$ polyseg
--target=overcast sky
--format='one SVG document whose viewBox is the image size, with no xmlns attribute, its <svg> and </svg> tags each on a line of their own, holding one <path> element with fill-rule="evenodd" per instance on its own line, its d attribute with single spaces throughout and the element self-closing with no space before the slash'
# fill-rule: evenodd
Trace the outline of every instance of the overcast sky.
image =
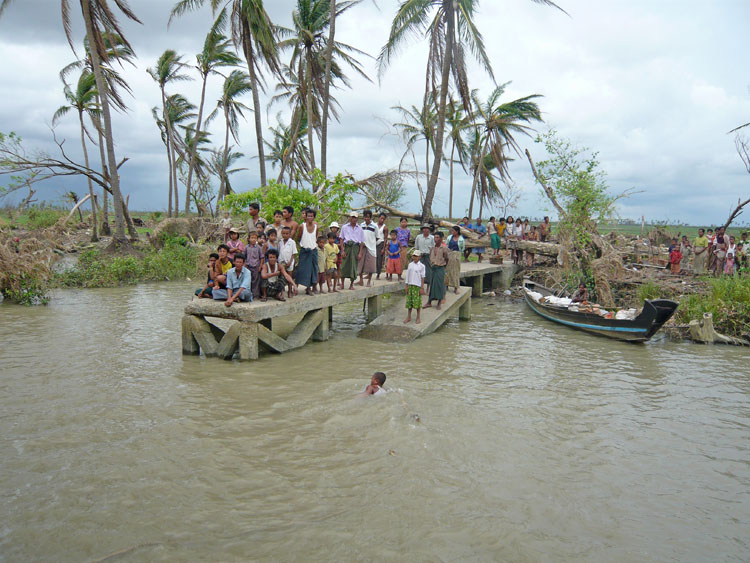
<svg viewBox="0 0 750 563">
<path fill-rule="evenodd" d="M 484 0 L 476 17 L 498 83 L 512 81 L 503 100 L 539 93 L 545 121 L 538 129 L 553 127 L 575 143 L 597 150 L 613 194 L 631 188 L 642 191 L 619 203 L 621 217 L 712 223 L 723 221 L 739 197 L 750 197 L 750 178 L 735 150 L 729 130 L 750 120 L 750 77 L 747 62 L 750 3 L 746 0 L 558 0 L 570 16 L 527 0 Z M 167 167 L 165 151 L 150 111 L 161 102 L 158 87 L 145 72 L 165 49 L 172 47 L 192 63 L 212 20 L 209 8 L 166 24 L 173 0 L 130 0 L 130 4 L 145 25 L 122 21 L 138 57 L 137 66 L 123 71 L 134 92 L 129 112 L 114 119 L 118 158 L 131 158 L 121 170 L 123 191 L 130 196 L 131 209 L 165 209 L 167 201 Z M 0 21 L 0 131 L 20 133 L 28 146 L 49 147 L 51 116 L 64 101 L 58 71 L 75 58 L 63 35 L 58 0 L 15 0 Z M 329 127 L 329 173 L 346 170 L 360 177 L 397 166 L 404 148 L 389 125 L 399 119 L 391 106 L 419 104 L 423 94 L 426 42 L 416 37 L 392 64 L 379 84 L 374 59 L 362 59 L 373 84 L 351 74 L 353 89 L 335 93 L 342 106 L 341 122 Z M 337 38 L 376 57 L 386 39 L 398 4 L 396 0 L 365 1 L 337 21 Z M 511 163 L 511 175 L 524 194 L 514 214 L 542 216 L 548 208 L 523 159 Z M 250 114 L 242 127 L 240 150 L 249 156 L 243 164 L 250 171 L 236 175 L 232 185 L 241 191 L 259 186 L 254 131 Z M 72 155 L 80 155 L 77 121 L 72 114 L 61 121 L 56 130 Z M 295 2 L 289 0 L 265 0 L 274 23 L 289 26 Z M 468 207 L 471 179 L 459 171 L 453 213 L 460 214 Z M 84 184 L 66 178 L 42 188 L 53 199 L 71 188 L 84 193 Z M 438 214 L 447 214 L 448 174 L 443 170 L 433 210 Z M 491 79 L 474 65 L 469 81 L 485 98 L 493 87 Z M 196 104 L 200 101 L 198 80 L 176 86 Z M 416 187 L 410 181 L 405 207 L 416 211 L 420 205 Z M 264 128 L 274 124 L 283 105 L 276 105 L 263 112 Z M 521 146 L 541 160 L 545 153 L 532 139 L 521 138 Z M 208 103 L 213 110 L 221 85 L 218 78 L 209 84 Z M 80 13 L 73 10 L 75 36 L 81 41 Z M 218 144 L 224 135 L 217 123 L 214 139 Z"/>
</svg>

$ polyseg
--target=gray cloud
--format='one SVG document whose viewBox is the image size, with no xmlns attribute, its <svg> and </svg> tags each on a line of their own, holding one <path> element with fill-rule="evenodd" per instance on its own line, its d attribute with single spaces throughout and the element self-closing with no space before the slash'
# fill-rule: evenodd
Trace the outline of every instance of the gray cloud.
<svg viewBox="0 0 750 563">
<path fill-rule="evenodd" d="M 749 77 L 744 75 L 745 27 L 750 18 L 750 4 L 741 0 L 707 4 L 698 0 L 674 3 L 562 0 L 571 17 L 525 0 L 484 1 L 477 19 L 499 83 L 511 80 L 505 100 L 538 92 L 547 123 L 563 135 L 597 151 L 613 192 L 633 188 L 643 191 L 620 203 L 620 215 L 708 223 L 722 221 L 734 201 L 750 192 L 750 179 L 743 169 L 727 130 L 750 119 Z M 134 0 L 130 3 L 145 25 L 121 20 L 138 56 L 137 67 L 122 70 L 134 91 L 130 113 L 115 117 L 118 154 L 131 157 L 122 170 L 123 184 L 134 208 L 166 208 L 166 158 L 149 109 L 159 103 L 159 90 L 145 71 L 166 48 L 175 48 L 192 62 L 213 17 L 207 8 L 166 24 L 173 1 Z M 49 123 L 54 110 L 64 102 L 57 72 L 73 58 L 60 25 L 59 3 L 53 0 L 16 0 L 0 20 L 0 130 L 16 130 L 33 146 L 49 147 Z M 330 126 L 330 171 L 347 170 L 360 176 L 397 165 L 404 148 L 386 127 L 398 118 L 390 106 L 418 104 L 424 87 L 425 41 L 415 40 L 396 58 L 378 85 L 352 76 L 353 89 L 336 92 L 342 106 L 341 122 Z M 338 23 L 338 38 L 376 56 L 387 37 L 397 0 L 358 5 Z M 511 163 L 513 178 L 525 191 L 517 212 L 540 216 L 546 207 L 522 158 Z M 241 131 L 241 150 L 249 156 L 243 164 L 251 170 L 237 175 L 236 185 L 252 189 L 258 181 L 252 118 Z M 65 118 L 56 131 L 75 156 L 78 134 L 75 119 Z M 291 0 L 265 2 L 273 20 L 290 26 Z M 471 180 L 457 171 L 454 210 L 467 208 Z M 488 94 L 492 81 L 472 62 L 472 86 Z M 435 212 L 446 213 L 448 171 L 443 169 Z M 180 83 L 179 90 L 198 103 L 199 83 Z M 273 124 L 278 110 L 289 116 L 283 105 L 276 105 L 263 113 L 264 125 Z M 221 87 L 217 79 L 209 84 L 207 103 L 212 110 Z M 408 202 L 412 209 L 420 204 L 416 188 L 411 181 Z M 542 159 L 541 147 L 528 138 L 521 143 Z M 375 81 L 377 74 L 374 60 L 365 60 L 366 70 Z M 219 122 L 212 127 L 217 143 L 223 135 Z M 81 28 L 77 22 L 73 30 L 80 43 Z M 59 188 L 53 185 L 48 192 L 53 198 Z"/>
</svg>

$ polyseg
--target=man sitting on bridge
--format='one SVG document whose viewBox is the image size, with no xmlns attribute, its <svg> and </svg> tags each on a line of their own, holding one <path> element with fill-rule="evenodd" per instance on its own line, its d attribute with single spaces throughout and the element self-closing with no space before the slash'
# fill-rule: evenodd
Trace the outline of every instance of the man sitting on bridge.
<svg viewBox="0 0 750 563">
<path fill-rule="evenodd" d="M 253 300 L 252 293 L 249 289 L 251 285 L 251 272 L 245 266 L 245 256 L 239 253 L 235 258 L 234 268 L 228 271 L 226 275 L 226 289 L 215 289 L 212 291 L 214 300 L 225 300 L 225 306 L 229 307 L 236 301 L 245 301 L 250 302 Z"/>
</svg>

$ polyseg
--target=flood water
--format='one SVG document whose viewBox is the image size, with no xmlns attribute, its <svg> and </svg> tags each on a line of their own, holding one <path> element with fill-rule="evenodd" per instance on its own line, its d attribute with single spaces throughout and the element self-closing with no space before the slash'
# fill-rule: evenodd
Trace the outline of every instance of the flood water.
<svg viewBox="0 0 750 563">
<path fill-rule="evenodd" d="M 171 283 L 115 289 L 58 291 L 47 308 L 0 307 L 0 561 L 371 561 L 750 561 L 750 350 L 668 342 L 659 337 L 645 345 L 627 345 L 572 331 L 536 317 L 524 304 L 491 299 L 474 300 L 472 322 L 452 321 L 434 334 L 410 344 L 380 344 L 355 338 L 364 321 L 359 304 L 335 310 L 331 341 L 247 363 L 181 356 L 180 318 L 192 285 Z M 387 372 L 389 393 L 379 398 L 355 399 L 375 369 Z"/>
</svg>

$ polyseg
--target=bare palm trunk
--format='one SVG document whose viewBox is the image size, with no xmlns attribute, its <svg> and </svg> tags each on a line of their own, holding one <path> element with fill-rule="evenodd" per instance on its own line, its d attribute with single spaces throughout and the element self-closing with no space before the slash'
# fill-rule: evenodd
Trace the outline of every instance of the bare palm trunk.
<svg viewBox="0 0 750 563">
<path fill-rule="evenodd" d="M 203 78 L 203 80 L 199 110 L 196 127 L 193 140 L 193 145 L 190 150 L 190 157 L 187 181 L 187 188 L 185 210 L 185 215 L 189 216 L 190 211 L 189 206 L 189 201 L 192 190 L 192 179 L 195 166 L 198 147 L 198 143 L 202 125 L 202 120 L 204 108 L 207 81 L 208 73 Z"/>
<path fill-rule="evenodd" d="M 470 199 L 469 212 L 470 219 L 473 215 L 473 208 L 477 185 L 478 185 L 479 173 L 479 166 L 477 165 L 475 169 Z"/>
<path fill-rule="evenodd" d="M 225 143 L 224 147 L 222 169 L 219 192 L 220 196 L 223 197 L 226 189 L 226 183 L 228 163 L 229 143 L 230 123 L 228 109 L 225 105 Z"/>
<path fill-rule="evenodd" d="M 167 132 L 165 135 L 165 142 L 168 164 L 168 179 L 169 177 L 168 185 L 169 189 L 168 206 L 168 217 L 172 217 L 173 213 L 173 192 L 176 191 L 173 187 L 173 177 L 172 173 L 173 165 L 171 145 L 172 141 L 170 134 Z M 165 125 L 168 132 L 168 123 L 166 99 L 164 90 L 162 88 L 162 96 L 163 110 L 162 114 Z"/>
<path fill-rule="evenodd" d="M 487 186 L 486 177 L 482 174 L 481 183 L 481 190 L 479 196 L 479 218 L 482 219 L 483 210 L 483 206 L 485 198 L 487 191 Z"/>
<path fill-rule="evenodd" d="M 104 147 L 105 143 L 102 133 L 102 125 L 98 115 L 95 124 L 98 136 L 98 145 L 101 161 L 102 173 L 106 182 L 109 182 L 109 176 Z M 109 194 L 107 189 L 102 188 L 103 195 L 102 202 L 102 223 L 101 234 L 107 236 L 111 235 L 111 230 L 109 224 L 109 205 L 108 198 Z M 101 107 L 100 97 L 97 91 L 96 98 L 97 106 Z"/>
<path fill-rule="evenodd" d="M 92 214 L 92 233 L 91 242 L 98 242 L 98 230 L 97 223 L 96 204 L 92 182 L 89 176 L 87 178 Z M 79 121 L 81 128 L 81 140 L 85 166 L 88 170 L 90 167 L 88 153 L 85 141 L 85 128 L 83 118 L 83 112 L 79 110 Z"/>
<path fill-rule="evenodd" d="M 307 57 L 307 69 L 306 104 L 306 108 L 308 120 L 308 142 L 310 157 L 310 171 L 315 170 L 315 156 L 313 140 L 314 125 L 312 109 L 313 96 L 312 95 L 313 84 L 312 79 L 312 55 L 308 50 Z M 317 186 L 312 186 L 313 192 L 317 192 Z"/>
<path fill-rule="evenodd" d="M 423 208 L 423 217 L 432 218 L 432 207 L 442 160 L 443 144 L 447 99 L 453 48 L 453 41 L 455 33 L 455 15 L 454 0 L 443 0 L 443 7 L 447 18 L 446 43 L 442 71 L 440 93 L 440 99 L 437 118 L 437 128 L 434 146 L 435 150 L 432 171 L 428 181 L 428 185 Z"/>
<path fill-rule="evenodd" d="M 323 111 L 321 127 L 321 170 L 325 178 L 327 171 L 327 152 L 328 124 L 330 93 L 331 71 L 335 37 L 336 7 L 336 0 L 330 0 L 329 35 L 325 58 L 325 81 L 323 103 Z"/>
<path fill-rule="evenodd" d="M 177 174 L 177 152 L 175 146 L 175 141 L 173 138 L 171 143 L 172 151 L 172 184 L 174 188 L 175 212 L 175 217 L 178 217 L 180 208 L 179 199 L 178 187 Z"/>
<path fill-rule="evenodd" d="M 267 183 L 266 170 L 266 166 L 263 141 L 263 134 L 261 118 L 262 109 L 260 103 L 258 91 L 258 83 L 255 70 L 253 49 L 251 41 L 249 39 L 244 42 L 244 48 L 252 90 L 253 102 L 253 107 L 255 123 L 256 140 L 258 151 L 258 155 L 261 185 L 265 187 Z M 251 35 L 247 18 L 243 17 L 242 25 L 244 37 L 249 38 Z"/>
<path fill-rule="evenodd" d="M 452 145 L 450 161 L 450 173 L 449 196 L 449 220 L 452 220 L 453 216 L 453 212 L 452 208 L 453 202 L 454 176 L 454 163 L 455 143 L 455 139 L 452 140 Z"/>
<path fill-rule="evenodd" d="M 91 57 L 97 90 L 100 94 L 104 127 L 104 135 L 106 140 L 108 165 L 111 171 L 110 182 L 114 202 L 115 222 L 115 239 L 126 240 L 124 218 L 122 211 L 122 197 L 115 153 L 108 94 L 108 86 L 102 74 L 99 53 L 93 40 L 95 36 L 92 17 L 90 11 L 90 6 L 88 1 L 81 2 L 82 13 L 86 29 L 86 34 L 90 38 L 92 46 L 91 51 Z"/>
</svg>

